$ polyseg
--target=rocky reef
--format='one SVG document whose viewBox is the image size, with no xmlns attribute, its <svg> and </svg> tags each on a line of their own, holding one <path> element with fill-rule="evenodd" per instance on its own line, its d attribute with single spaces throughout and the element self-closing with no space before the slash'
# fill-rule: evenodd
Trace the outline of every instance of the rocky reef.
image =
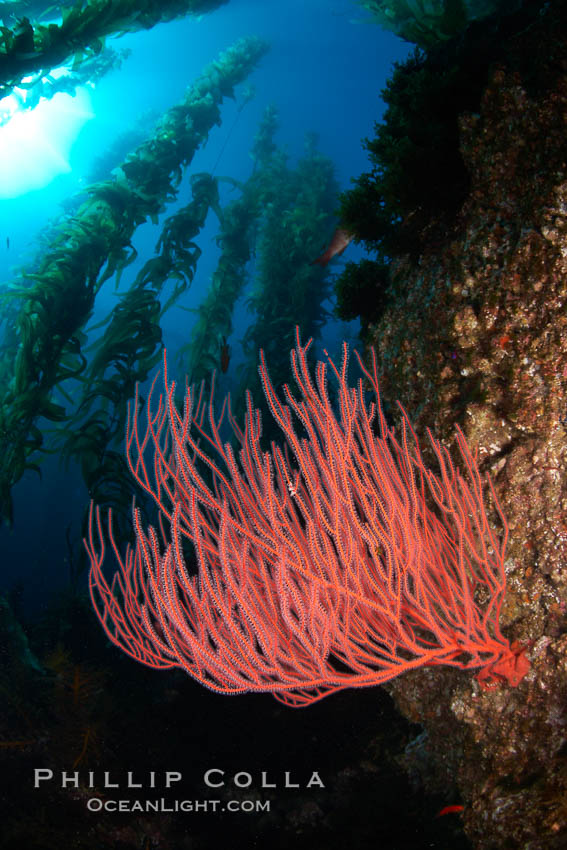
<svg viewBox="0 0 567 850">
<path fill-rule="evenodd" d="M 369 326 L 368 338 L 380 355 L 383 395 L 393 400 L 399 398 L 421 433 L 428 427 L 449 442 L 458 423 L 471 445 L 478 447 L 482 468 L 492 477 L 510 528 L 507 565 L 508 590 L 501 617 L 506 636 L 527 646 L 532 669 L 519 687 L 482 690 L 470 676 L 448 670 L 422 670 L 397 679 L 388 687 L 404 715 L 425 725 L 428 734 L 406 758 L 410 769 L 426 752 L 430 783 L 457 784 L 462 794 L 464 827 L 475 848 L 518 847 L 542 850 L 564 847 L 567 834 L 567 489 L 567 310 L 567 15 L 559 3 L 548 3 L 527 27 L 511 36 L 503 59 L 490 64 L 478 111 L 458 115 L 459 150 L 470 179 L 467 197 L 452 222 L 431 219 L 421 235 L 421 251 L 394 259 L 388 302 L 379 320 Z M 529 55 L 533 73 L 515 58 Z"/>
</svg>

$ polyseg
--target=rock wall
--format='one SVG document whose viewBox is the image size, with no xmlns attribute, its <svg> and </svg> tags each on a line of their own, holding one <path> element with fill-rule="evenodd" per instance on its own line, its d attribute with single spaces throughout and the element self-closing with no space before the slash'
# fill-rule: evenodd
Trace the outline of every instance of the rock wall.
<svg viewBox="0 0 567 850">
<path fill-rule="evenodd" d="M 500 620 L 508 637 L 528 646 L 532 669 L 519 687 L 482 690 L 470 675 L 450 670 L 423 670 L 398 678 L 389 688 L 405 715 L 424 724 L 428 733 L 426 746 L 439 783 L 457 782 L 464 800 L 464 826 L 475 848 L 560 848 L 567 844 L 567 112 L 567 23 L 564 11 L 546 7 L 536 25 L 516 37 L 518 51 L 530 51 L 538 68 L 537 83 L 510 63 L 493 66 L 479 113 L 460 116 L 461 151 L 471 177 L 471 191 L 450 233 L 416 261 L 401 257 L 394 264 L 395 296 L 379 323 L 372 328 L 372 343 L 380 354 L 383 397 L 403 402 L 420 435 L 428 428 L 449 443 L 458 422 L 471 445 L 478 447 L 483 469 L 491 475 L 510 527 L 507 565 L 508 589 Z"/>
</svg>

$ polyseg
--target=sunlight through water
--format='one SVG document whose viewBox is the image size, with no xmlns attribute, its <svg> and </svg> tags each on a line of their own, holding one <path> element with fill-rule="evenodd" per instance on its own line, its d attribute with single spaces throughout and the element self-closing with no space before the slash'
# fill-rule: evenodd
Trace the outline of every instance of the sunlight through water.
<svg viewBox="0 0 567 850">
<path fill-rule="evenodd" d="M 0 200 L 14 198 L 47 185 L 59 174 L 70 172 L 69 155 L 74 142 L 85 123 L 94 118 L 89 91 L 84 88 L 78 88 L 75 97 L 65 93 L 58 93 L 50 100 L 42 99 L 34 109 L 22 110 L 18 98 L 25 98 L 26 91 L 18 89 L 18 94 L 12 94 L 0 101 Z"/>
</svg>

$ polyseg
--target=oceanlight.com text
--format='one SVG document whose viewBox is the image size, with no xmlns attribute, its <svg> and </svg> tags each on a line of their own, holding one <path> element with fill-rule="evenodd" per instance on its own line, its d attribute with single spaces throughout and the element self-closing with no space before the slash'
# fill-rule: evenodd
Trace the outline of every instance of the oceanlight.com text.
<svg viewBox="0 0 567 850">
<path fill-rule="evenodd" d="M 220 813 L 224 812 L 263 813 L 270 811 L 270 801 L 250 800 L 231 800 L 227 801 L 215 800 L 176 800 L 170 801 L 163 798 L 146 800 L 130 799 L 109 799 L 103 800 L 97 797 L 87 799 L 86 807 L 90 812 L 155 813 L 173 812 L 196 813 Z"/>
</svg>

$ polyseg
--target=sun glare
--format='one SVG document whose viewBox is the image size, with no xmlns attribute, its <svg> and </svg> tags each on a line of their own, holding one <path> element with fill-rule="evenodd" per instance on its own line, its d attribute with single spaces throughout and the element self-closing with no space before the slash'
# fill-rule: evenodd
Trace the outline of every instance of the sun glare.
<svg viewBox="0 0 567 850">
<path fill-rule="evenodd" d="M 69 156 L 73 143 L 86 122 L 93 118 L 90 96 L 86 89 L 80 87 L 74 96 L 59 92 L 50 100 L 42 99 L 34 109 L 22 109 L 21 102 L 25 102 L 26 91 L 19 90 L 0 101 L 0 200 L 10 199 L 46 186 L 58 175 L 70 171 Z"/>
</svg>

